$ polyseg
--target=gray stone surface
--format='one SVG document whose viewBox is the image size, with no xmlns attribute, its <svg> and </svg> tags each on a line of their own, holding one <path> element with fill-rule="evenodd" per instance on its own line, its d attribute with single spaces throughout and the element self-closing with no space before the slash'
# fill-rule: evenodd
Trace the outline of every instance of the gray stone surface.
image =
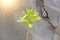
<svg viewBox="0 0 60 40">
<path fill-rule="evenodd" d="M 25 40 L 26 38 L 27 27 L 22 26 L 22 23 L 18 23 L 16 20 L 20 18 L 18 17 L 22 15 L 21 14 L 19 10 L 18 12 L 11 14 L 7 14 L 9 15 L 1 13 L 0 14 L 0 40 Z M 42 20 L 35 22 L 37 23 L 33 23 L 33 27 L 30 31 L 29 38 L 29 40 L 60 40 L 59 36 L 54 32 L 54 28 L 52 26 L 48 21 L 49 20 L 44 19 L 40 19 Z M 24 8 L 28 7 L 29 8 L 34 8 L 40 13 L 42 5 L 41 2 L 43 0 L 26 0 L 26 2 L 24 6 L 22 7 Z M 60 12 L 56 11 L 55 10 L 50 8 L 49 5 L 46 5 L 47 11 L 48 9 L 49 17 L 50 19 L 52 24 L 55 26 L 59 25 L 58 24 L 58 18 L 59 20 L 58 15 Z M 48 4 L 47 0 L 46 0 L 46 4 Z M 52 1 L 50 2 L 49 0 L 50 4 L 51 2 L 54 3 Z M 53 5 L 54 5 L 55 4 L 53 4 Z M 56 19 L 57 19 L 57 20 L 56 21 Z"/>
<path fill-rule="evenodd" d="M 26 35 L 27 27 L 22 26 L 22 23 L 18 23 L 17 20 L 20 18 L 18 17 L 23 15 L 20 13 L 22 11 L 19 11 L 15 13 L 4 13 L 4 11 L 1 13 L 0 11 L 0 40 L 26 40 Z M 25 2 L 24 3 L 23 5 L 21 2 L 22 6 L 21 7 L 25 9 L 26 7 L 29 8 L 33 7 L 34 8 L 36 4 L 34 4 L 35 0 L 20 0 Z M 32 40 L 31 34 L 29 40 Z M 32 4 L 32 5 L 31 6 L 31 4 Z"/>
<path fill-rule="evenodd" d="M 45 0 L 46 8 L 48 12 L 48 15 L 50 19 L 50 21 L 53 25 L 53 26 L 57 28 L 55 29 L 54 29 L 56 34 L 53 36 L 55 36 L 55 40 L 60 40 L 60 35 L 59 37 L 60 33 L 60 30 L 59 32 L 60 28 L 60 4 L 59 6 L 60 0 Z M 57 35 L 57 36 L 56 37 L 56 35 Z"/>
<path fill-rule="evenodd" d="M 32 28 L 31 33 L 33 37 L 31 38 L 34 40 L 53 40 L 53 36 L 54 34 L 53 29 L 50 24 L 46 21 L 42 19 L 43 20 L 41 20 L 36 23 L 34 23 L 34 27 Z"/>
</svg>

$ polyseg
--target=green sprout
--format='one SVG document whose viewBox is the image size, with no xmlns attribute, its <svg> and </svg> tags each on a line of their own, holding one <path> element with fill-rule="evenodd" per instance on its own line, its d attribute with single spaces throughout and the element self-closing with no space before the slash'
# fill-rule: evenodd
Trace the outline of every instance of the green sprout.
<svg viewBox="0 0 60 40">
<path fill-rule="evenodd" d="M 22 11 L 23 16 L 19 18 L 21 19 L 17 20 L 17 22 L 23 22 L 24 24 L 22 25 L 26 26 L 25 25 L 29 27 L 30 28 L 34 27 L 33 26 L 32 23 L 37 21 L 41 19 L 42 18 L 38 16 L 39 14 L 36 10 L 35 12 L 33 8 L 31 9 L 26 8 L 26 12 Z"/>
<path fill-rule="evenodd" d="M 29 35 L 28 37 L 30 29 L 33 28 L 33 22 L 35 22 L 42 19 L 40 18 L 42 17 L 40 17 L 38 12 L 32 8 L 33 9 L 26 8 L 26 12 L 24 11 L 22 11 L 23 16 L 19 18 L 20 19 L 16 21 L 18 22 L 22 22 L 24 26 L 28 26 L 28 30 L 26 34 L 26 40 L 28 40 Z"/>
</svg>

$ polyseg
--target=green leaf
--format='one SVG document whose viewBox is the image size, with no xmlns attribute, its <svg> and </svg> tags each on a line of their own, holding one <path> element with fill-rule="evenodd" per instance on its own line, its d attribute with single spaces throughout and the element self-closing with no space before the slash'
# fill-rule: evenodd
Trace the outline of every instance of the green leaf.
<svg viewBox="0 0 60 40">
<path fill-rule="evenodd" d="M 26 15 L 22 17 L 21 16 L 19 20 L 16 21 L 18 22 L 27 22 L 29 20 L 25 19 Z"/>
<path fill-rule="evenodd" d="M 21 19 L 25 19 L 27 16 L 28 15 L 24 15 Z"/>
<path fill-rule="evenodd" d="M 36 11 L 35 10 L 33 16 L 38 16 L 40 14 Z"/>
<path fill-rule="evenodd" d="M 33 8 L 31 9 L 26 8 L 28 16 L 32 15 L 34 9 Z"/>
<path fill-rule="evenodd" d="M 26 12 L 22 11 L 23 16 L 19 18 L 21 19 L 17 20 L 17 22 L 23 22 L 23 26 L 29 26 L 27 27 L 32 28 L 33 27 L 32 22 L 37 22 L 35 21 L 41 20 L 41 17 L 37 16 L 40 14 L 36 11 L 34 11 L 33 7 L 32 9 L 26 8 L 27 13 L 26 15 Z"/>
<path fill-rule="evenodd" d="M 32 24 L 28 24 L 28 27 L 31 28 L 33 27 Z"/>
<path fill-rule="evenodd" d="M 42 19 L 38 16 L 30 20 L 33 22 L 40 20 Z"/>
<path fill-rule="evenodd" d="M 41 19 L 38 15 L 37 17 L 33 18 L 38 21 L 38 20 L 42 20 Z"/>
<path fill-rule="evenodd" d="M 23 19 L 19 19 L 21 20 L 17 20 L 17 22 L 27 22 L 27 20 Z"/>
</svg>

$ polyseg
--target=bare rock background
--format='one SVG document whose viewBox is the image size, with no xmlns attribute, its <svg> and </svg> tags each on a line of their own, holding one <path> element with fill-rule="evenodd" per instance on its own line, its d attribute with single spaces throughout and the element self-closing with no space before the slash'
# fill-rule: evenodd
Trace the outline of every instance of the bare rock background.
<svg viewBox="0 0 60 40">
<path fill-rule="evenodd" d="M 17 22 L 17 19 L 19 19 L 19 16 L 22 16 L 21 12 L 19 11 L 15 13 L 12 13 L 7 15 L 8 14 L 0 13 L 0 40 L 25 40 L 26 37 L 27 27 L 22 26 L 22 23 L 19 23 Z M 51 24 L 48 23 L 48 21 L 44 19 L 42 19 L 40 21 L 38 21 L 37 22 L 33 24 L 34 27 L 31 30 L 29 35 L 29 40 L 57 40 L 57 39 L 54 39 L 55 36 L 54 28 L 51 26 Z M 42 0 L 26 0 L 26 3 L 21 7 L 26 8 L 27 7 L 27 8 L 35 8 L 35 10 L 37 10 L 38 12 L 41 13 L 41 7 L 42 7 L 41 1 L 42 2 Z M 50 13 L 51 10 L 47 8 L 49 10 L 48 12 Z M 53 16 L 52 13 L 51 16 Z M 50 18 L 52 18 L 49 16 Z M 25 1 L 25 0 L 22 0 Z M 3 11 L 4 12 L 4 11 Z M 50 15 L 50 14 L 49 15 Z M 54 23 L 53 24 L 54 24 Z"/>
</svg>

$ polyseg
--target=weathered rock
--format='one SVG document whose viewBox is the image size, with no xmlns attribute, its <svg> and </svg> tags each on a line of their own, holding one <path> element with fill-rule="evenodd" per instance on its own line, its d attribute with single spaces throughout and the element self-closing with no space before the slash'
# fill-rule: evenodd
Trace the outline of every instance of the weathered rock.
<svg viewBox="0 0 60 40">
<path fill-rule="evenodd" d="M 19 11 L 15 13 L 12 13 L 12 14 L 4 14 L 4 13 L 0 13 L 0 40 L 25 40 L 26 38 L 27 27 L 24 27 L 22 26 L 22 23 L 18 23 L 16 20 L 19 19 L 19 16 L 23 16 L 21 15 L 21 11 Z M 54 29 L 51 24 L 46 20 L 45 19 L 42 19 L 43 20 L 37 21 L 36 23 L 33 23 L 33 26 L 35 26 L 31 30 L 29 35 L 29 40 L 57 40 L 57 39 L 53 39 L 57 37 L 56 34 L 54 33 Z M 25 9 L 27 7 L 27 8 L 35 8 L 38 12 L 41 13 L 42 3 L 41 2 L 42 2 L 42 0 L 23 0 L 23 1 L 26 1 L 24 2 L 24 5 L 22 5 L 22 7 L 25 10 Z M 47 7 L 47 9 L 49 14 L 49 17 L 50 19 L 55 20 L 54 18 L 52 18 L 52 16 L 57 16 L 57 14 L 54 14 L 56 12 L 54 11 L 54 13 L 50 13 L 50 11 L 52 12 L 53 10 L 51 11 L 50 8 Z M 53 22 L 55 22 L 55 21 L 51 22 L 54 26 L 56 26 L 56 24 L 54 25 L 54 23 Z M 22 1 L 22 0 L 21 0 Z M 58 12 L 59 13 L 59 12 Z M 57 22 L 56 22 L 57 23 Z M 59 37 L 58 38 L 59 38 Z"/>
</svg>

